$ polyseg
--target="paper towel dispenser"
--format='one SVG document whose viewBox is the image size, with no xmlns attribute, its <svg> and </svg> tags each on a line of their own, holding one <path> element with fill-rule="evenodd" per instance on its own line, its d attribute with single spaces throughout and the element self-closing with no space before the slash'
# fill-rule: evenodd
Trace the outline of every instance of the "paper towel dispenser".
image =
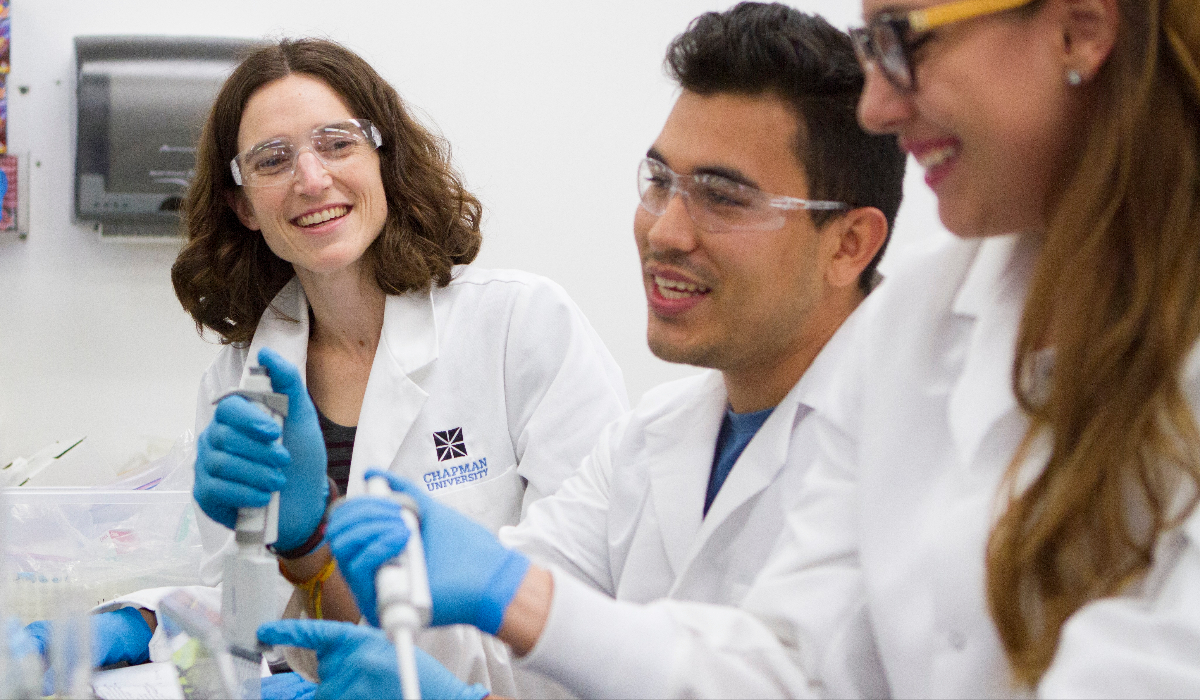
<svg viewBox="0 0 1200 700">
<path fill-rule="evenodd" d="M 263 44 L 251 39 L 136 36 L 85 36 L 75 37 L 77 113 L 76 148 L 76 219 L 101 223 L 103 235 L 179 235 L 178 211 L 183 193 L 194 174 L 195 147 L 212 102 L 225 79 L 244 55 Z"/>
</svg>

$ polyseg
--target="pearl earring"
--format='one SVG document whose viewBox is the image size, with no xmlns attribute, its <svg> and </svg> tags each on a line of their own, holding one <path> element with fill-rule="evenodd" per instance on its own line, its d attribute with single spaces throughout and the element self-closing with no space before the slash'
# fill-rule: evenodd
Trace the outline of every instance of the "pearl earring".
<svg viewBox="0 0 1200 700">
<path fill-rule="evenodd" d="M 1066 81 L 1069 86 L 1074 87 L 1080 86 L 1083 82 L 1083 77 L 1079 70 L 1073 69 L 1069 69 L 1066 74 Z"/>
</svg>

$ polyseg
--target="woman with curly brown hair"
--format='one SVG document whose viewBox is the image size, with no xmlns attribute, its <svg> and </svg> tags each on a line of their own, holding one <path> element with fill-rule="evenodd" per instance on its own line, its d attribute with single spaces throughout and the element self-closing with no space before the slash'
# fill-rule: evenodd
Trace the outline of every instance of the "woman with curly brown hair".
<svg viewBox="0 0 1200 700">
<path fill-rule="evenodd" d="M 200 329 L 215 332 L 226 345 L 202 379 L 197 414 L 196 500 L 206 515 L 201 527 L 208 556 L 201 570 L 204 583 L 216 586 L 238 508 L 264 505 L 270 492 L 280 492 L 280 610 L 295 583 L 310 615 L 358 621 L 359 613 L 322 544 L 325 507 L 339 493 L 360 493 L 366 468 L 384 467 L 423 483 L 430 493 L 494 530 L 518 521 L 529 502 L 555 490 L 591 447 L 601 428 L 627 408 L 621 373 L 588 322 L 559 286 L 531 274 L 470 267 L 480 247 L 481 206 L 451 169 L 445 144 L 411 118 L 397 92 L 361 58 L 333 41 L 285 40 L 252 53 L 230 76 L 217 98 L 199 142 L 196 176 L 183 205 L 187 241 L 171 272 L 177 295 Z M 432 632 L 422 642 L 457 674 L 502 692 L 511 689 L 504 648 L 471 631 Z M 212 405 L 259 362 L 268 370 L 276 390 L 289 394 L 289 414 L 281 432 L 250 404 L 234 396 Z M 133 596 L 125 603 L 153 608 L 154 598 Z"/>
</svg>

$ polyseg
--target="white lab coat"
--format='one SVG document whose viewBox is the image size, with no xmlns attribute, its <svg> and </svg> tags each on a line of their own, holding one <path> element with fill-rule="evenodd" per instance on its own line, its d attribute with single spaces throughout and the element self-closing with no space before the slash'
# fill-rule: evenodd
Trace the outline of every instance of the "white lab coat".
<svg viewBox="0 0 1200 700">
<path fill-rule="evenodd" d="M 559 568 L 616 600 L 642 603 L 664 598 L 730 605 L 739 605 L 767 558 L 799 491 L 804 471 L 815 448 L 810 414 L 818 409 L 843 348 L 847 330 L 844 326 L 830 341 L 744 449 L 705 517 L 703 509 L 718 433 L 729 401 L 721 372 L 710 371 L 663 385 L 648 392 L 633 411 L 606 428 L 593 452 L 556 493 L 533 504 L 521 524 L 501 530 L 500 541 L 529 555 L 536 563 Z M 589 688 L 574 688 L 587 696 Z"/>
<path fill-rule="evenodd" d="M 1035 252 L 1029 239 L 1011 236 L 983 241 L 954 241 L 887 281 L 863 306 L 844 364 L 822 411 L 812 416 L 820 449 L 775 552 L 738 609 L 667 600 L 641 607 L 612 602 L 566 576 L 555 576 L 555 597 L 545 632 L 526 663 L 594 696 L 818 697 L 822 696 L 999 697 L 1029 694 L 1015 685 L 986 605 L 984 586 L 985 544 L 995 515 L 998 485 L 1028 425 L 1012 394 L 1010 381 L 1016 334 Z M 1087 604 L 1067 621 L 1055 660 L 1035 691 L 1039 696 L 1200 696 L 1200 516 L 1193 514 L 1182 527 L 1160 538 L 1153 571 L 1127 594 Z M 1200 361 L 1194 352 L 1184 372 L 1183 389 L 1195 412 L 1200 406 Z M 1047 456 L 1043 444 L 1034 448 L 1022 473 L 1035 475 Z M 570 658 L 583 643 L 592 649 L 587 658 Z"/>
<path fill-rule="evenodd" d="M 460 265 L 448 287 L 387 297 L 382 333 L 362 404 L 351 462 L 348 496 L 363 492 L 363 472 L 379 465 L 427 486 L 431 494 L 494 531 L 518 522 L 530 503 L 556 490 L 592 447 L 603 426 L 628 409 L 621 372 L 588 321 L 559 286 L 539 276 L 515 271 L 491 271 Z M 225 347 L 202 378 L 197 405 L 197 433 L 209 424 L 215 409 L 213 401 L 239 384 L 246 370 L 246 359 L 268 346 L 299 367 L 305 367 L 310 318 L 302 287 L 295 278 L 280 292 L 264 315 L 248 348 Z M 466 625 L 423 632 L 419 643 L 467 682 L 481 682 L 499 694 L 514 691 L 506 646 Z M 201 568 L 202 580 L 211 587 L 220 583 L 225 554 L 233 549 L 232 532 L 198 513 L 207 556 Z M 462 430 L 458 451 L 439 450 L 433 433 Z M 154 608 L 163 591 L 158 589 L 116 602 Z M 278 575 L 280 612 L 293 588 Z"/>
<path fill-rule="evenodd" d="M 726 604 L 739 604 L 763 565 L 795 499 L 808 458 L 815 449 L 810 421 L 805 420 L 824 395 L 846 334 L 839 332 L 785 397 L 741 454 L 705 517 L 703 509 L 718 434 L 728 403 L 723 377 L 715 370 L 662 385 L 647 393 L 635 410 L 607 427 L 593 452 L 555 494 L 534 504 L 521 524 L 501 530 L 500 539 L 542 564 L 556 566 L 612 597 L 640 603 L 666 597 Z"/>
</svg>

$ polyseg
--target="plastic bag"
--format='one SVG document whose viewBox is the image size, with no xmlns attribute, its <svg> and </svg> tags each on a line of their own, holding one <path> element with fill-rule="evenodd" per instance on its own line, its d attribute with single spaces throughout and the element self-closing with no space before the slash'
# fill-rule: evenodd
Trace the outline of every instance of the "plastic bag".
<svg viewBox="0 0 1200 700">
<path fill-rule="evenodd" d="M 199 567 L 203 553 L 190 489 L 196 448 L 190 431 L 179 439 L 169 453 L 139 474 L 103 488 L 5 488 L 5 499 L 9 512 L 6 530 L 7 611 L 26 621 L 54 618 L 57 601 L 68 599 L 90 607 L 135 590 L 163 586 L 199 584 Z"/>
</svg>

